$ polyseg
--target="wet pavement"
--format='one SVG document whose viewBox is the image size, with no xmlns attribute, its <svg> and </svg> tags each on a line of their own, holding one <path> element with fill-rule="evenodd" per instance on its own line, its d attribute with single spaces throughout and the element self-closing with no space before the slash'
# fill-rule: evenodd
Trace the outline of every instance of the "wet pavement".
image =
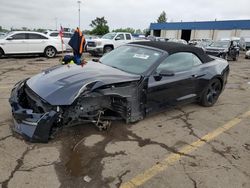
<svg viewBox="0 0 250 188">
<path fill-rule="evenodd" d="M 29 77 L 51 66 L 58 64 L 60 57 L 53 59 L 48 59 L 40 57 L 31 57 L 15 58 L 0 59 L 0 166 L 0 187 L 33 187 L 119 187 L 139 174 L 160 162 L 172 154 L 179 154 L 181 158 L 166 169 L 158 173 L 148 181 L 141 185 L 141 187 L 184 187 L 224 187 L 229 188 L 250 187 L 250 117 L 246 118 L 230 130 L 226 131 L 214 139 L 193 152 L 189 153 L 180 152 L 182 148 L 191 144 L 241 114 L 250 110 L 250 60 L 241 59 L 237 62 L 230 62 L 231 71 L 228 84 L 215 107 L 205 108 L 195 104 L 180 106 L 149 117 L 137 123 L 128 125 L 123 122 L 113 122 L 109 130 L 100 132 L 97 128 L 90 124 L 66 128 L 56 134 L 54 139 L 47 144 L 33 144 L 25 141 L 19 136 L 13 133 L 10 128 L 13 124 L 8 99 L 11 89 L 16 82 L 24 78 Z"/>
</svg>

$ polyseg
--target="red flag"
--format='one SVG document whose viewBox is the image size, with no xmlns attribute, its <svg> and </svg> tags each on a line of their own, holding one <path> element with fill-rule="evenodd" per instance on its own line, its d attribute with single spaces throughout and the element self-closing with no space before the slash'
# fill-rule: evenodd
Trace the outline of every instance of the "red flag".
<svg viewBox="0 0 250 188">
<path fill-rule="evenodd" d="M 63 32 L 64 30 L 62 26 L 60 26 L 59 37 L 60 35 L 62 48 L 62 54 L 64 50 L 63 47 L 64 43 L 63 38 Z"/>
<path fill-rule="evenodd" d="M 62 43 L 63 41 L 63 30 L 64 32 L 62 25 L 59 32 L 59 35 L 61 39 Z"/>
</svg>

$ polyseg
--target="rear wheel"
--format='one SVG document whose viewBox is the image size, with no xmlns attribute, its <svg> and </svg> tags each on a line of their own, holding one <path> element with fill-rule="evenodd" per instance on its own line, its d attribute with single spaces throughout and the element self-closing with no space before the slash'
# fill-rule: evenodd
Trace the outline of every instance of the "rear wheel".
<svg viewBox="0 0 250 188">
<path fill-rule="evenodd" d="M 51 58 L 55 57 L 57 52 L 55 48 L 51 46 L 48 47 L 47 46 L 44 52 L 45 56 L 49 58 Z"/>
<path fill-rule="evenodd" d="M 202 98 L 201 96 L 201 100 L 200 102 L 202 106 L 208 107 L 212 106 L 217 102 L 218 98 L 221 93 L 222 88 L 222 84 L 221 84 L 220 80 L 216 79 L 212 79 L 214 80 L 211 80 L 210 84 L 208 85 L 203 93 Z"/>
</svg>

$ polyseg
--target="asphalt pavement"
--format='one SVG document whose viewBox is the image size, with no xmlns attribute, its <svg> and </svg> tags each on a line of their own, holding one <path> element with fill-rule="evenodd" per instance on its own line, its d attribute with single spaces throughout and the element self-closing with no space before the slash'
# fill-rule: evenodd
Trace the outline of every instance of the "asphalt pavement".
<svg viewBox="0 0 250 188">
<path fill-rule="evenodd" d="M 250 188 L 250 182 L 250 60 L 245 60 L 242 55 L 238 62 L 230 61 L 230 74 L 227 86 L 215 106 L 208 108 L 202 107 L 195 103 L 177 107 L 149 117 L 137 123 L 128 125 L 123 122 L 113 122 L 109 130 L 100 132 L 92 125 L 81 125 L 65 129 L 56 134 L 54 139 L 46 144 L 34 144 L 24 141 L 23 138 L 13 133 L 10 128 L 13 124 L 10 107 L 8 101 L 11 89 L 15 83 L 24 78 L 29 77 L 53 65 L 59 64 L 60 57 L 49 59 L 41 57 L 13 57 L 0 59 L 0 187 L 4 188 L 9 187 L 29 188 L 40 187 L 91 187 L 95 188 L 104 187 L 141 187 L 150 188 L 154 187 L 161 188 L 195 188 L 200 187 L 219 188 Z M 86 55 L 87 59 L 92 58 Z"/>
</svg>

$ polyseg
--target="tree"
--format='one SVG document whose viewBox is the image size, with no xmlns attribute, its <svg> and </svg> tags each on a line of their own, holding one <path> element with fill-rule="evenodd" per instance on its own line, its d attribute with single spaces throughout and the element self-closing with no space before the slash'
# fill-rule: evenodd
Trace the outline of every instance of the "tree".
<svg viewBox="0 0 250 188">
<path fill-rule="evenodd" d="M 91 34 L 99 35 L 103 35 L 109 32 L 109 26 L 106 24 L 108 23 L 105 19 L 104 17 L 98 17 L 94 20 L 92 20 L 90 25 L 93 29 L 92 28 Z"/>
<path fill-rule="evenodd" d="M 135 33 L 135 29 L 131 28 L 121 28 L 113 30 L 113 32 L 127 32 L 133 34 Z"/>
<path fill-rule="evenodd" d="M 22 27 L 21 30 L 24 31 L 28 31 L 31 30 L 26 27 Z"/>
<path fill-rule="evenodd" d="M 146 37 L 150 35 L 150 29 L 145 29 L 144 28 L 143 33 Z"/>
<path fill-rule="evenodd" d="M 46 29 L 40 28 L 36 29 L 35 27 L 33 30 L 34 31 L 43 33 L 47 30 Z"/>
<path fill-rule="evenodd" d="M 134 32 L 137 34 L 142 34 L 144 33 L 140 30 L 142 29 L 138 29 Z"/>
<path fill-rule="evenodd" d="M 157 20 L 158 23 L 163 23 L 167 22 L 166 12 L 164 10 L 160 15 Z"/>
</svg>

